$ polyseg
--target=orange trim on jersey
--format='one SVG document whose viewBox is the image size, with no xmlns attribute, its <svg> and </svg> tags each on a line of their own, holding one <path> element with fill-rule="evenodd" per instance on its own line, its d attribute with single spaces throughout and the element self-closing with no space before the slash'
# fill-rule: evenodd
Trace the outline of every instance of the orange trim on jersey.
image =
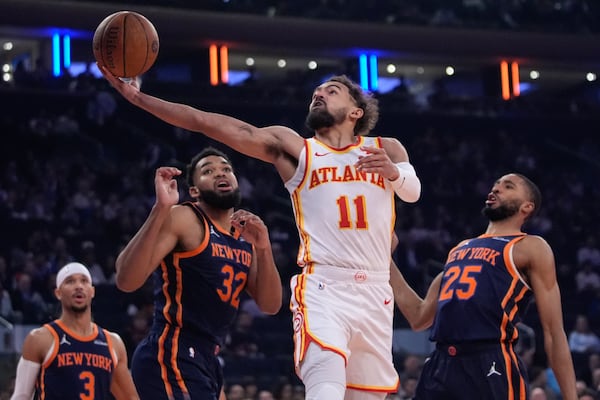
<svg viewBox="0 0 600 400">
<path fill-rule="evenodd" d="M 184 393 L 189 393 L 177 364 L 177 358 L 180 328 L 182 325 L 182 314 L 183 310 L 182 303 L 182 273 L 179 261 L 182 256 L 188 256 L 196 254 L 206 248 L 210 234 L 207 234 L 200 246 L 190 252 L 174 253 L 173 265 L 175 269 L 176 281 L 176 288 L 175 297 L 173 300 L 167 291 L 168 283 L 168 277 L 166 264 L 162 261 L 161 266 L 163 270 L 163 293 L 165 297 L 165 306 L 163 309 L 163 315 L 168 322 L 159 339 L 159 355 L 158 361 L 161 367 L 161 374 L 167 393 L 172 394 L 172 388 L 168 380 L 164 356 L 164 349 L 166 338 L 169 332 L 169 325 L 173 326 L 174 332 L 171 342 L 171 357 L 169 361 L 175 374 L 175 378 L 180 388 Z M 176 323 L 174 324 L 169 315 L 168 311 L 173 303 L 176 305 Z M 204 221 L 206 227 L 208 222 Z"/>
<path fill-rule="evenodd" d="M 44 326 L 52 335 L 54 339 L 54 346 L 52 352 L 52 353 L 48 359 L 42 364 L 42 369 L 46 369 L 56 357 L 58 353 L 60 345 L 60 338 L 58 337 L 58 333 L 54 330 L 50 324 L 45 324 Z"/>
<path fill-rule="evenodd" d="M 305 168 L 302 179 L 298 185 L 294 190 L 294 192 L 295 192 L 299 191 L 306 181 L 307 181 L 310 169 L 311 163 L 311 159 L 310 155 L 312 151 L 312 147 L 310 142 L 306 139 L 304 140 L 305 146 Z"/>
<path fill-rule="evenodd" d="M 346 387 L 350 389 L 365 391 L 369 392 L 388 393 L 396 393 L 400 385 L 400 381 L 398 377 L 396 383 L 394 386 L 385 387 L 375 386 L 362 385 L 347 383 Z"/>
<path fill-rule="evenodd" d="M 516 273 L 516 269 L 510 258 L 510 252 L 515 243 L 516 243 L 524 237 L 524 235 L 511 240 L 504 249 L 503 256 L 508 271 L 513 278 L 510 287 L 501 303 L 502 309 L 506 310 L 507 305 L 510 299 L 514 297 L 515 306 L 508 313 L 505 311 L 500 328 L 501 335 L 502 351 L 506 370 L 506 374 L 508 386 L 508 398 L 514 398 L 513 375 L 513 357 L 511 357 L 512 349 L 509 349 L 510 344 L 504 344 L 508 339 L 512 340 L 514 338 L 507 338 L 507 328 L 508 324 L 512 319 L 518 310 L 518 300 L 522 299 L 529 288 L 524 287 L 519 294 L 515 296 L 515 292 L 517 284 L 522 278 Z M 520 379 L 520 387 L 525 386 L 522 377 L 519 373 Z M 522 399 L 524 399 L 524 393 L 522 390 L 520 393 Z"/>
<path fill-rule="evenodd" d="M 175 259 L 192 257 L 200 253 L 205 250 L 208 245 L 210 238 L 210 228 L 206 219 L 203 219 L 204 227 L 204 233 L 205 231 L 204 237 L 200 244 L 194 249 L 186 251 L 180 252 L 173 252 L 174 257 Z"/>
<path fill-rule="evenodd" d="M 383 148 L 383 144 L 382 139 L 380 136 L 376 136 L 378 137 L 375 137 L 375 141 L 376 147 L 381 148 Z"/>
<path fill-rule="evenodd" d="M 303 216 L 301 203 L 300 198 L 300 193 L 295 190 L 291 197 L 294 206 L 293 208 L 300 238 L 301 242 L 299 250 L 297 257 L 297 263 L 304 266 L 308 265 L 310 258 L 309 254 L 310 252 L 310 238 L 307 234 L 304 228 L 304 220 Z"/>
<path fill-rule="evenodd" d="M 306 265 L 310 258 L 308 255 L 309 244 L 310 238 L 306 234 L 303 228 L 304 223 L 301 203 L 300 198 L 300 190 L 307 180 L 311 164 L 311 159 L 310 155 L 312 150 L 311 142 L 306 139 L 304 140 L 305 146 L 305 168 L 302 179 L 298 186 L 294 190 L 291 194 L 291 200 L 293 204 L 293 210 L 301 241 L 297 254 L 296 261 L 298 265 Z"/>
<path fill-rule="evenodd" d="M 108 349 L 110 355 L 113 360 L 113 365 L 116 367 L 117 366 L 119 361 L 113 344 L 112 337 L 110 334 L 110 332 L 105 329 L 102 329 L 106 338 Z"/>
<path fill-rule="evenodd" d="M 512 239 L 504 248 L 503 253 L 503 259 L 507 268 L 506 268 L 510 274 L 514 279 L 521 279 L 521 276 L 517 273 L 518 268 L 513 262 L 511 256 L 511 252 L 515 244 L 521 240 L 526 236 L 524 235 Z"/>
<path fill-rule="evenodd" d="M 510 356 L 507 350 L 504 344 L 501 346 L 506 370 L 506 375 L 508 387 L 508 398 L 513 400 L 514 396 L 514 390 L 512 380 L 512 364 Z M 503 343 L 506 341 L 507 333 L 507 326 L 509 322 L 508 314 L 504 313 L 500 328 L 501 336 L 500 342 Z M 501 303 L 502 309 L 505 309 L 509 300 L 514 293 L 515 287 L 518 279 L 513 278 L 511 285 Z"/>
<path fill-rule="evenodd" d="M 157 360 L 159 364 L 161 372 L 161 378 L 163 382 L 166 392 L 169 398 L 173 398 L 173 392 L 172 387 L 168 379 L 167 372 L 167 368 L 164 362 L 164 357 L 165 353 L 164 348 L 169 325 L 166 324 L 159 338 L 158 343 L 158 349 Z"/>
<path fill-rule="evenodd" d="M 98 326 L 94 323 L 92 323 L 92 333 L 88 336 L 83 336 L 76 333 L 67 327 L 64 323 L 64 322 L 59 319 L 55 320 L 56 324 L 60 326 L 63 330 L 71 336 L 79 341 L 85 342 L 95 340 L 98 334 Z"/>
<path fill-rule="evenodd" d="M 527 235 L 527 234 L 520 232 L 521 233 L 509 234 L 504 234 L 500 235 L 496 234 L 487 234 L 485 233 L 478 236 L 475 238 L 490 238 L 497 237 L 514 236 L 518 236 L 512 240 L 514 240 Z"/>
<path fill-rule="evenodd" d="M 167 289 L 169 280 L 168 275 L 167 266 L 164 260 L 162 260 L 160 265 L 162 273 L 163 284 L 162 287 L 163 294 L 165 298 L 165 304 L 163 308 L 162 313 L 167 323 L 172 324 L 173 322 L 168 312 L 172 302 Z"/>
<path fill-rule="evenodd" d="M 338 148 L 332 147 L 324 143 L 315 137 L 313 137 L 314 140 L 324 147 L 331 151 L 335 153 L 344 153 L 353 148 L 359 147 L 363 146 L 365 140 L 365 136 L 359 136 L 358 138 L 358 142 L 350 144 L 344 147 L 340 148 Z"/>
<path fill-rule="evenodd" d="M 39 385 L 40 396 L 40 400 L 44 400 L 46 398 L 45 383 L 45 376 L 46 368 L 42 368 L 39 375 L 37 384 Z"/>
<path fill-rule="evenodd" d="M 507 306 L 509 300 L 514 294 L 515 289 L 518 279 L 513 279 L 511 283 L 510 287 L 502 301 L 501 304 L 502 309 L 505 310 Z M 507 340 L 507 333 L 506 329 L 509 321 L 509 317 L 505 311 L 503 318 L 500 328 L 501 336 L 500 341 L 503 342 Z"/>
<path fill-rule="evenodd" d="M 173 265 L 175 269 L 176 279 L 176 284 L 175 303 L 177 311 L 176 312 L 176 317 L 177 327 L 181 327 L 183 325 L 182 318 L 183 309 L 182 302 L 182 295 L 183 291 L 182 284 L 182 272 L 181 267 L 179 262 L 180 258 L 175 254 L 173 262 Z"/>
<path fill-rule="evenodd" d="M 205 228 L 205 232 L 209 232 L 208 236 L 205 233 L 205 238 L 210 235 L 207 218 L 216 228 L 219 232 L 225 235 L 233 237 L 236 239 L 238 239 L 241 233 L 234 229 L 233 233 L 229 230 L 226 229 L 208 217 L 204 211 L 195 203 L 190 203 L 194 209 L 195 208 L 199 212 L 202 217 L 202 221 L 204 222 Z"/>
</svg>

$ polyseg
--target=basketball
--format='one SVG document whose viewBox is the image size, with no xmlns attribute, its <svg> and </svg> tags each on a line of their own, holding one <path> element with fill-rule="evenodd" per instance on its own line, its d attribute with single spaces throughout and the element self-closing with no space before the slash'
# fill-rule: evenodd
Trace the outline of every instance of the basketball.
<svg viewBox="0 0 600 400">
<path fill-rule="evenodd" d="M 122 78 L 131 78 L 143 74 L 153 65 L 157 57 L 159 49 L 159 40 L 157 32 L 154 26 L 144 15 L 131 11 L 119 11 L 108 16 L 96 28 L 93 38 L 93 51 L 95 59 L 99 64 L 104 65 L 114 76 Z"/>
</svg>

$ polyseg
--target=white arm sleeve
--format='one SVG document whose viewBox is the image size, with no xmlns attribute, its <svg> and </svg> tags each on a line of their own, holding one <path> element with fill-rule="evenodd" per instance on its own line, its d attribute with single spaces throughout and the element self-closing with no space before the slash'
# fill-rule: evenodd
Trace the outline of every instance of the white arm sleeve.
<svg viewBox="0 0 600 400">
<path fill-rule="evenodd" d="M 35 382 L 42 364 L 27 360 L 21 357 L 18 363 L 17 368 L 14 392 L 10 400 L 30 400 L 33 398 Z"/>
<path fill-rule="evenodd" d="M 414 168 L 409 162 L 401 162 L 395 164 L 399 173 L 399 177 L 395 180 L 389 182 L 399 198 L 406 202 L 413 203 L 417 201 L 420 197 L 421 191 L 421 184 Z"/>
</svg>

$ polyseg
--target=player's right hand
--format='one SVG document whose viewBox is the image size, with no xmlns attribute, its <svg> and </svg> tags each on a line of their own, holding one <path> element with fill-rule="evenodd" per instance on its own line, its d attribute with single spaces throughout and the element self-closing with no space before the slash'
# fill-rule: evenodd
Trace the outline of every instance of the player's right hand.
<svg viewBox="0 0 600 400">
<path fill-rule="evenodd" d="M 103 65 L 96 63 L 99 69 L 107 81 L 124 97 L 130 102 L 140 90 L 140 86 L 138 78 L 134 78 L 125 80 L 119 78 L 115 76 Z"/>
<path fill-rule="evenodd" d="M 174 178 L 182 174 L 182 171 L 174 167 L 161 167 L 156 170 L 155 177 L 156 205 L 169 206 L 176 205 L 179 201 L 179 195 L 177 182 Z"/>
</svg>

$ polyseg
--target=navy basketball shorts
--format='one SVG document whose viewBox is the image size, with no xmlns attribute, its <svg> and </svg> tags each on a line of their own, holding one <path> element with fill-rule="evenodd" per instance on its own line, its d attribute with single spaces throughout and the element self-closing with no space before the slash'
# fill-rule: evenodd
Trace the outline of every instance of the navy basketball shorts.
<svg viewBox="0 0 600 400">
<path fill-rule="evenodd" d="M 474 342 L 460 345 L 438 345 L 436 349 L 425 363 L 417 386 L 415 400 L 491 400 L 528 399 L 528 382 L 527 373 L 524 365 L 514 352 L 512 346 L 507 344 Z"/>
<path fill-rule="evenodd" d="M 180 337 L 175 341 L 171 335 L 159 335 L 152 333 L 137 346 L 131 361 L 131 373 L 141 400 L 184 400 L 195 399 L 218 400 L 223 383 L 223 374 L 221 366 L 217 357 L 218 347 L 213 344 L 203 343 L 199 339 L 192 340 Z"/>
</svg>

